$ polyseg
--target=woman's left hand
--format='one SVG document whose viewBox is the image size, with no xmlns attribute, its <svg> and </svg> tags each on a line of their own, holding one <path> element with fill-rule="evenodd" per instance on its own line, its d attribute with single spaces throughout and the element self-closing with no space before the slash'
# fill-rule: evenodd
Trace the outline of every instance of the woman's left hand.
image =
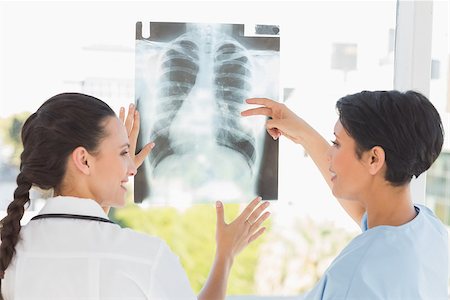
<svg viewBox="0 0 450 300">
<path fill-rule="evenodd" d="M 253 200 L 235 220 L 229 224 L 226 224 L 224 220 L 224 210 L 223 205 L 220 201 L 216 202 L 217 223 L 216 234 L 216 240 L 217 246 L 216 253 L 219 257 L 232 259 L 249 244 L 260 236 L 265 231 L 265 227 L 260 227 L 263 222 L 270 216 L 270 212 L 263 212 L 269 206 L 269 202 L 265 202 L 260 205 L 261 198 L 259 196 Z"/>
<path fill-rule="evenodd" d="M 138 136 L 140 127 L 140 116 L 134 104 L 130 104 L 128 112 L 126 119 L 125 118 L 125 107 L 120 107 L 119 118 L 124 124 L 129 138 L 130 146 L 130 157 L 134 162 L 137 169 L 140 166 L 148 155 L 155 144 L 153 142 L 146 144 L 137 154 L 136 151 L 137 140 Z"/>
</svg>

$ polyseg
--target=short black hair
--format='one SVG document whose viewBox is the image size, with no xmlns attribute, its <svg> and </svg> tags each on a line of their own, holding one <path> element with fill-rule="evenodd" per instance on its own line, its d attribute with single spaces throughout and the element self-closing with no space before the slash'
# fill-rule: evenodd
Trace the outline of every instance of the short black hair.
<svg viewBox="0 0 450 300">
<path fill-rule="evenodd" d="M 385 152 L 387 170 L 384 178 L 395 186 L 400 186 L 410 182 L 413 175 L 417 177 L 431 166 L 441 152 L 444 138 L 444 132 L 441 119 L 438 112 L 429 100 L 423 95 L 414 91 L 401 92 L 393 90 L 394 91 L 364 91 L 343 97 L 337 101 L 336 106 L 339 113 L 339 120 L 347 132 L 356 142 L 356 153 L 360 159 L 362 153 L 376 146 L 382 147 Z"/>
</svg>

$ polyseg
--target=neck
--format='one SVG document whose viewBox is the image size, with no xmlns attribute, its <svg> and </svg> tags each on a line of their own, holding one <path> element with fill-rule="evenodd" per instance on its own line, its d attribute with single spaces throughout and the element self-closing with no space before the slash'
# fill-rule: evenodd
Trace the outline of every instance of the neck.
<svg viewBox="0 0 450 300">
<path fill-rule="evenodd" d="M 106 206 L 102 206 L 102 208 L 106 214 L 107 215 L 108 215 L 111 207 L 106 207 L 108 206 L 104 207 Z"/>
<path fill-rule="evenodd" d="M 110 211 L 110 207 L 106 206 L 104 206 L 95 199 L 94 198 L 94 197 L 89 194 L 85 193 L 81 193 L 76 191 L 73 189 L 61 188 L 63 189 L 55 189 L 54 194 L 54 196 L 70 196 L 80 198 L 86 198 L 91 199 L 99 203 L 106 214 L 108 215 L 109 211 Z"/>
<path fill-rule="evenodd" d="M 110 212 L 110 207 L 104 205 L 94 196 L 83 182 L 76 176 L 72 175 L 71 171 L 66 173 L 61 185 L 54 189 L 54 196 L 72 196 L 80 198 L 86 198 L 91 199 L 97 202 L 108 216 L 109 210 Z"/>
<path fill-rule="evenodd" d="M 368 228 L 371 228 L 382 225 L 395 226 L 400 226 L 414 219 L 417 214 L 411 199 L 409 184 L 398 187 L 394 187 L 386 182 L 383 186 L 376 189 L 372 192 L 370 197 L 367 198 L 366 205 L 366 209 L 368 217 Z"/>
</svg>

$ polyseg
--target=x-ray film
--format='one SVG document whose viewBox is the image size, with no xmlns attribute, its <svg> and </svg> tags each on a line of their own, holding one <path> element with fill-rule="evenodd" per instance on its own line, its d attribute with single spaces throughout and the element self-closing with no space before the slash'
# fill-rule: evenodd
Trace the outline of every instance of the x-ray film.
<svg viewBox="0 0 450 300">
<path fill-rule="evenodd" d="M 151 140 L 156 144 L 135 177 L 134 202 L 154 204 L 186 204 L 212 202 L 219 200 L 226 202 L 247 202 L 258 195 L 268 200 L 276 200 L 278 196 L 278 141 L 274 141 L 267 133 L 265 128 L 266 116 L 241 117 L 240 112 L 250 107 L 244 100 L 251 97 L 268 97 L 279 100 L 279 51 L 280 43 L 278 26 L 262 25 L 182 23 L 150 22 L 149 36 L 143 37 L 143 25 L 140 21 L 136 25 L 136 104 L 141 116 L 141 128 L 138 140 L 138 150 Z"/>
</svg>

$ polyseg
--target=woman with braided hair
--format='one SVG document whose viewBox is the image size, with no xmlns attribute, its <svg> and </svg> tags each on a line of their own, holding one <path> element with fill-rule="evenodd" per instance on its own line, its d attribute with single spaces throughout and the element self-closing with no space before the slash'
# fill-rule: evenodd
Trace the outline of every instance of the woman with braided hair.
<svg viewBox="0 0 450 300">
<path fill-rule="evenodd" d="M 26 120 L 22 129 L 23 151 L 14 199 L 8 207 L 6 216 L 1 222 L 0 269 L 1 299 L 9 300 L 30 299 L 163 299 L 172 300 L 197 299 L 190 287 L 186 276 L 177 258 L 162 240 L 119 227 L 107 218 L 107 213 L 110 207 L 124 206 L 127 177 L 136 175 L 137 169 L 155 144 L 149 143 L 135 156 L 139 126 L 139 114 L 131 104 L 126 119 L 124 107 L 120 109 L 119 119 L 107 104 L 97 98 L 77 93 L 63 93 L 50 98 Z M 265 210 L 269 203 L 261 203 L 259 196 L 231 223 L 225 224 L 222 202 L 217 202 L 216 256 L 208 279 L 198 299 L 224 299 L 228 277 L 235 256 L 265 231 L 261 224 L 269 215 Z M 26 225 L 21 228 L 20 221 L 29 202 L 29 193 L 32 186 L 54 190 L 54 197 L 49 198 L 41 211 Z"/>
</svg>

